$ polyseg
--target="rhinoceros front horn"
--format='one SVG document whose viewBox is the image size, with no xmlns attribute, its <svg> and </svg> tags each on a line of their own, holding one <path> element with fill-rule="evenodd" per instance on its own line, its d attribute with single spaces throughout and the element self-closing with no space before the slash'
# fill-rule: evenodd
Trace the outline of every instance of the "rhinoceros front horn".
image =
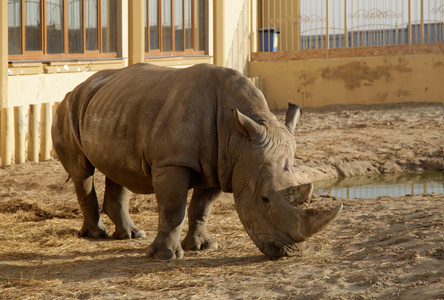
<svg viewBox="0 0 444 300">
<path fill-rule="evenodd" d="M 304 241 L 304 240 L 320 231 L 324 228 L 335 219 L 339 212 L 342 210 L 343 205 L 342 203 L 335 208 L 330 210 L 322 209 L 307 209 L 299 212 L 299 225 L 296 231 L 291 234 L 293 238 L 297 241 Z"/>
</svg>

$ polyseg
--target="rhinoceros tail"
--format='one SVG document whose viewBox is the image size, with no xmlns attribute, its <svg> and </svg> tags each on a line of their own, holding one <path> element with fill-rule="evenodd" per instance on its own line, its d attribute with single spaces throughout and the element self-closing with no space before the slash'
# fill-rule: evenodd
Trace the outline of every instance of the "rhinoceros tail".
<svg viewBox="0 0 444 300">
<path fill-rule="evenodd" d="M 69 174 L 68 173 L 68 177 L 65 181 L 65 184 L 68 183 L 68 182 L 70 179 L 71 178 Z"/>
</svg>

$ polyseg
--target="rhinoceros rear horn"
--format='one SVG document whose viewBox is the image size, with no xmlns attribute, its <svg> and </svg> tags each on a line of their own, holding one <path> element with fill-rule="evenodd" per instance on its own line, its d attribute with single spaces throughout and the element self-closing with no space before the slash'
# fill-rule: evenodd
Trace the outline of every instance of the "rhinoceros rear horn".
<svg viewBox="0 0 444 300">
<path fill-rule="evenodd" d="M 310 202 L 312 194 L 314 187 L 312 183 L 311 183 L 303 185 L 290 187 L 291 188 L 286 189 L 285 194 L 285 199 L 291 204 L 295 206 L 301 205 L 305 203 Z"/>
<path fill-rule="evenodd" d="M 297 105 L 293 103 L 289 102 L 289 106 L 286 115 L 285 124 L 288 130 L 289 130 L 293 135 L 295 130 L 296 126 L 300 119 L 302 114 L 301 108 Z"/>
</svg>

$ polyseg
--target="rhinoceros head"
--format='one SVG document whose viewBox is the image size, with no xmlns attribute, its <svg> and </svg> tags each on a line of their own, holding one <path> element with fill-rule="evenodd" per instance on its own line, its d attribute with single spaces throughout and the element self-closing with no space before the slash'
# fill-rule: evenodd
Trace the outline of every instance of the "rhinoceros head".
<svg viewBox="0 0 444 300">
<path fill-rule="evenodd" d="M 263 121 L 257 122 L 238 111 L 234 109 L 234 120 L 237 131 L 244 137 L 245 148 L 241 151 L 233 169 L 233 189 L 235 204 L 239 217 L 250 237 L 262 252 L 269 257 L 273 258 L 295 255 L 300 247 L 299 243 L 321 230 L 332 221 L 342 208 L 342 204 L 332 210 L 320 209 L 302 209 L 301 205 L 310 200 L 314 186 L 310 184 L 297 186 L 293 167 L 296 145 L 294 134 L 295 127 L 301 116 L 300 107 L 291 103 L 286 118 L 285 126 L 279 122 L 269 111 Z"/>
</svg>

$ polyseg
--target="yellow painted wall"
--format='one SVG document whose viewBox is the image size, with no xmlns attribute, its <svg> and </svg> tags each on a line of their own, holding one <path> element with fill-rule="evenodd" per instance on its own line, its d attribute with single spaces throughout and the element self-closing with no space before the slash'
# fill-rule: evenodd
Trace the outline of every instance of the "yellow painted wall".
<svg viewBox="0 0 444 300">
<path fill-rule="evenodd" d="M 90 76 L 96 72 L 80 72 L 78 73 L 56 74 L 44 74 L 15 76 L 9 76 L 8 81 L 8 100 L 15 106 L 24 106 L 32 104 L 38 104 L 48 102 L 58 102 L 63 100 L 66 93 L 70 91 Z"/>
<path fill-rule="evenodd" d="M 249 62 L 249 77 L 262 76 L 263 92 L 271 109 L 286 109 L 288 101 L 293 101 L 303 107 L 312 107 L 337 104 L 350 104 L 391 103 L 411 101 L 422 102 L 444 102 L 444 54 L 432 54 L 346 58 L 299 60 L 257 61 Z"/>
</svg>

